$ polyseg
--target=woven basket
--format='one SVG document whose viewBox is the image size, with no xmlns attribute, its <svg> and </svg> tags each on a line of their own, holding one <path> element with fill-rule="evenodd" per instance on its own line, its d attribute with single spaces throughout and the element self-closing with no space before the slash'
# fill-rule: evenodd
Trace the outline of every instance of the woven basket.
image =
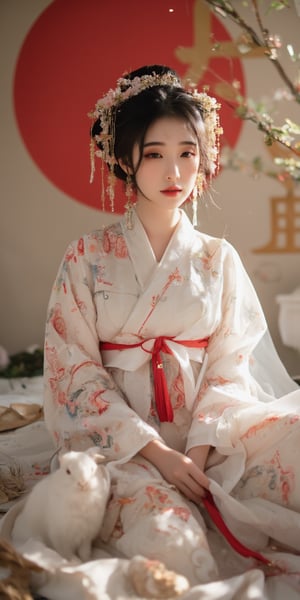
<svg viewBox="0 0 300 600">
<path fill-rule="evenodd" d="M 42 572 L 43 569 L 31 561 L 25 558 L 15 550 L 13 546 L 6 541 L 3 537 L 0 537 L 0 596 L 1 600 L 34 600 L 35 597 L 32 594 L 32 590 L 30 590 L 30 580 L 33 572 Z"/>
</svg>

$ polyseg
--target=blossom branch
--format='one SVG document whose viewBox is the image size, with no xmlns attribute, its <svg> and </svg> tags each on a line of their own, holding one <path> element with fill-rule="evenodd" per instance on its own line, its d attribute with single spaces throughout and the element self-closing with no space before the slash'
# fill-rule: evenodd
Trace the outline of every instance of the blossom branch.
<svg viewBox="0 0 300 600">
<path fill-rule="evenodd" d="M 274 42 L 273 37 L 269 35 L 269 32 L 263 25 L 258 8 L 257 0 L 251 0 L 254 10 L 256 20 L 263 37 L 263 42 L 259 37 L 256 32 L 242 17 L 232 5 L 229 0 L 205 0 L 207 4 L 215 10 L 215 12 L 223 17 L 228 17 L 240 27 L 243 31 L 247 33 L 255 46 L 265 48 L 266 57 L 272 62 L 280 77 L 288 88 L 296 101 L 300 103 L 300 93 L 288 76 L 277 58 L 276 53 L 274 50 Z"/>
</svg>

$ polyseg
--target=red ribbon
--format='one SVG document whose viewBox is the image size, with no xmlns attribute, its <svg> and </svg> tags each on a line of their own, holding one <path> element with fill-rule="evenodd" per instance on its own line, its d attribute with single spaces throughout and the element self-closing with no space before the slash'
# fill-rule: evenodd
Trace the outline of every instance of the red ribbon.
<svg viewBox="0 0 300 600">
<path fill-rule="evenodd" d="M 178 340 L 171 337 L 166 337 L 162 336 L 155 339 L 152 350 L 147 350 L 144 346 L 145 342 L 149 341 L 151 338 L 142 340 L 135 344 L 121 344 L 110 342 L 100 342 L 100 350 L 121 350 L 140 347 L 146 352 L 152 355 L 151 359 L 153 374 L 155 401 L 159 418 L 161 422 L 173 422 L 173 409 L 170 401 L 168 388 L 163 366 L 161 352 L 168 354 L 173 354 L 165 341 L 170 340 L 186 347 L 197 348 L 205 348 L 208 344 L 209 338 L 207 338 L 196 340 Z"/>
<path fill-rule="evenodd" d="M 275 563 L 260 553 L 242 544 L 230 531 L 225 523 L 221 514 L 214 501 L 212 494 L 208 491 L 206 491 L 206 495 L 202 500 L 204 505 L 212 520 L 219 530 L 236 552 L 247 558 L 253 558 L 268 567 L 267 575 L 273 575 L 287 573 L 281 566 Z"/>
</svg>

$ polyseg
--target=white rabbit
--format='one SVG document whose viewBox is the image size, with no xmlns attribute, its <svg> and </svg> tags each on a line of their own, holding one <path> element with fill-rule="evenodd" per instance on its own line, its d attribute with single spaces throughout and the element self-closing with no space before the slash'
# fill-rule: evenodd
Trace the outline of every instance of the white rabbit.
<svg viewBox="0 0 300 600">
<path fill-rule="evenodd" d="M 78 557 L 83 561 L 89 560 L 91 553 L 91 544 L 100 531 L 107 503 L 110 493 L 110 477 L 107 466 L 98 464 L 105 460 L 95 447 L 83 452 L 70 451 L 64 454 L 59 458 L 59 468 L 36 484 L 28 496 L 23 509 L 16 519 L 12 533 L 13 542 L 24 542 L 30 538 L 38 539 L 68 560 Z"/>
</svg>

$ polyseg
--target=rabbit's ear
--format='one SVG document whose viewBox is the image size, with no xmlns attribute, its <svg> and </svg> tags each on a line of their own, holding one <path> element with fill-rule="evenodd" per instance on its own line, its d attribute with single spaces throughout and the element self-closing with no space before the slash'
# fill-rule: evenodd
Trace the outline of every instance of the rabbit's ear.
<svg viewBox="0 0 300 600">
<path fill-rule="evenodd" d="M 86 452 L 91 458 L 93 458 L 97 465 L 105 462 L 106 461 L 106 457 L 102 454 L 100 453 L 99 448 L 100 447 L 95 446 L 94 447 L 90 447 Z"/>
<path fill-rule="evenodd" d="M 55 471 L 59 468 L 60 464 L 60 460 L 63 453 L 63 451 L 61 447 L 59 447 L 59 449 L 58 447 L 52 456 L 51 455 L 50 462 L 50 473 Z"/>
<path fill-rule="evenodd" d="M 94 455 L 93 456 L 94 461 L 95 459 L 96 464 L 101 464 L 106 462 L 106 457 L 103 455 L 99 453 Z"/>
</svg>

